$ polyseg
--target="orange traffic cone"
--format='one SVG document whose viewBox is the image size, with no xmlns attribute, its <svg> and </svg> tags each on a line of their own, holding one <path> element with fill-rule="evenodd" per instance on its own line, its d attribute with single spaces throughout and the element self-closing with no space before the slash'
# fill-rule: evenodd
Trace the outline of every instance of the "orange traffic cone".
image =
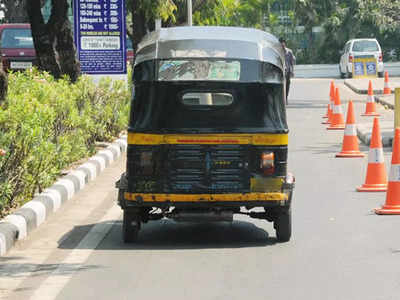
<svg viewBox="0 0 400 300">
<path fill-rule="evenodd" d="M 379 209 L 375 209 L 375 214 L 400 214 L 400 128 L 395 128 L 395 136 L 394 138 L 393 149 L 391 167 L 387 192 L 385 205 L 384 205 Z"/>
<path fill-rule="evenodd" d="M 348 108 L 346 124 L 343 141 L 342 151 L 335 156 L 338 157 L 364 157 L 365 155 L 359 151 L 358 139 L 357 134 L 357 130 L 355 122 L 353 104 L 351 100 L 348 105 Z"/>
<path fill-rule="evenodd" d="M 389 72 L 385 71 L 384 87 L 384 93 L 382 94 L 386 95 L 390 95 L 391 93 L 391 89 L 389 85 L 389 78 L 388 73 Z"/>
<path fill-rule="evenodd" d="M 378 118 L 374 118 L 373 128 L 370 146 L 368 157 L 368 166 L 367 171 L 366 180 L 365 184 L 357 188 L 357 191 L 362 192 L 378 192 L 387 190 L 387 177 L 386 170 L 384 162 L 382 143 L 379 124 Z"/>
<path fill-rule="evenodd" d="M 339 89 L 337 88 L 336 88 L 334 105 L 332 109 L 332 113 L 330 126 L 326 129 L 331 130 L 340 130 L 345 128 L 344 120 L 343 116 L 342 107 L 340 101 Z"/>
<path fill-rule="evenodd" d="M 366 110 L 364 114 L 361 115 L 363 116 L 380 116 L 380 114 L 376 112 L 376 107 L 373 92 L 371 79 L 369 82 L 368 92 L 368 96 L 367 101 Z"/>
<path fill-rule="evenodd" d="M 334 98 L 335 90 L 334 82 L 332 81 L 331 80 L 330 88 L 329 99 L 330 97 L 329 102 L 327 106 L 327 110 L 326 115 L 322 118 L 327 118 L 327 120 L 323 121 L 322 124 L 330 124 L 330 120 L 332 112 L 332 102 Z"/>
</svg>

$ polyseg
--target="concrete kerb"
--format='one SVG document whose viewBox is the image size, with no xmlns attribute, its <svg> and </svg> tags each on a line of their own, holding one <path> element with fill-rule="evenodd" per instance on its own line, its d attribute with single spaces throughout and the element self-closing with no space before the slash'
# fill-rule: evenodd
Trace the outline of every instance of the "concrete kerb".
<svg viewBox="0 0 400 300">
<path fill-rule="evenodd" d="M 380 131 L 382 138 L 382 143 L 383 147 L 392 147 L 393 137 L 393 122 L 384 121 L 380 121 L 381 133 Z M 370 142 L 372 134 L 372 121 L 371 124 L 358 124 L 357 127 L 357 134 L 359 139 L 366 145 L 370 145 Z"/>
<path fill-rule="evenodd" d="M 368 82 L 367 82 L 365 87 L 358 87 L 349 80 L 345 79 L 347 80 L 344 80 L 344 84 L 353 91 L 358 94 L 367 95 L 368 93 Z M 374 95 L 383 95 L 383 90 L 381 89 L 374 89 L 373 91 Z"/>
<path fill-rule="evenodd" d="M 15 244 L 19 240 L 26 238 L 29 233 L 45 222 L 48 216 L 59 209 L 63 203 L 69 200 L 79 191 L 83 189 L 88 182 L 96 178 L 104 169 L 121 156 L 121 154 L 127 150 L 127 146 L 126 135 L 113 142 L 113 143 L 105 149 L 98 152 L 95 156 L 91 157 L 88 161 L 58 180 L 50 187 L 46 189 L 41 193 L 36 195 L 32 200 L 23 205 L 20 209 L 0 220 L 0 256 L 4 256 Z"/>
</svg>

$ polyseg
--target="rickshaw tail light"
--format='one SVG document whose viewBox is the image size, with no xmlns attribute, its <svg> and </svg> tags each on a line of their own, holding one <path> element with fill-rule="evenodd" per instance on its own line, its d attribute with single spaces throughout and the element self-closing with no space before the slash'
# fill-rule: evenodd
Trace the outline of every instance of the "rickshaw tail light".
<svg viewBox="0 0 400 300">
<path fill-rule="evenodd" d="M 269 175 L 273 174 L 275 170 L 274 165 L 274 153 L 272 152 L 264 152 L 261 154 L 260 167 L 260 168 L 264 175 Z"/>
</svg>

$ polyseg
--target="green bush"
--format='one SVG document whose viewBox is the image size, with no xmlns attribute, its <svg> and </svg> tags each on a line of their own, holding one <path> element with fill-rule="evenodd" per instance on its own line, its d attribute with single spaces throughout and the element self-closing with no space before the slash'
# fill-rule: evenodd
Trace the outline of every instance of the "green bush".
<svg viewBox="0 0 400 300">
<path fill-rule="evenodd" d="M 41 191 L 53 183 L 63 169 L 80 159 L 90 156 L 94 153 L 96 141 L 110 141 L 126 128 L 128 122 L 130 93 L 126 84 L 121 81 L 113 81 L 105 79 L 96 85 L 87 76 L 82 76 L 76 84 L 72 84 L 66 79 L 57 81 L 47 74 L 33 70 L 22 73 L 14 73 L 9 75 L 9 90 L 7 98 L 0 108 L 0 148 L 6 151 L 6 156 L 0 156 L 0 217 L 8 208 L 16 207 L 25 202 L 31 200 L 35 193 Z"/>
</svg>

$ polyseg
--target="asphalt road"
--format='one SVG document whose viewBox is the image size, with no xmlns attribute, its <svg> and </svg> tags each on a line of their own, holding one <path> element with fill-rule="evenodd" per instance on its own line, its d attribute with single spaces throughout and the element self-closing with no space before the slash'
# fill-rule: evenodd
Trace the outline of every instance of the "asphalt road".
<svg viewBox="0 0 400 300">
<path fill-rule="evenodd" d="M 357 193 L 354 189 L 364 183 L 367 158 L 341 159 L 333 157 L 341 149 L 342 131 L 327 131 L 321 123 L 321 116 L 325 113 L 329 89 L 329 80 L 307 80 L 297 79 L 293 82 L 288 109 L 290 132 L 289 169 L 296 175 L 296 186 L 293 205 L 293 238 L 289 243 L 277 244 L 272 224 L 238 215 L 232 224 L 179 224 L 163 220 L 145 225 L 136 245 L 124 245 L 121 240 L 121 210 L 115 205 L 116 193 L 114 182 L 124 168 L 124 160 L 116 163 L 75 197 L 69 203 L 4 258 L 0 258 L 0 295 L 5 299 L 97 299 L 145 299 L 204 300 L 208 299 L 341 300 L 398 300 L 400 292 L 400 216 L 378 216 L 371 212 L 373 208 L 381 206 L 385 200 L 385 193 Z M 352 99 L 357 101 L 362 99 L 341 85 L 342 100 Z M 388 168 L 391 153 L 385 152 Z M 364 146 L 360 146 L 363 151 L 369 150 Z"/>
</svg>

